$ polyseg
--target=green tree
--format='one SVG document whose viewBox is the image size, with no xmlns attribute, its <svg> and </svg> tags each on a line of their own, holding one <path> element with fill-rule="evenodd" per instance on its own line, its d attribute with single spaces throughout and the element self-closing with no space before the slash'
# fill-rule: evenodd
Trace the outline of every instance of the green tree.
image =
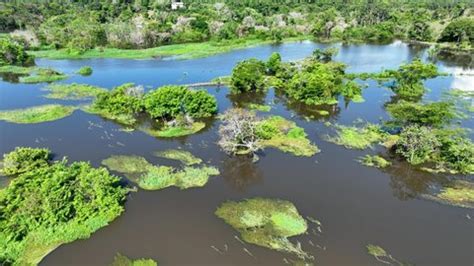
<svg viewBox="0 0 474 266">
<path fill-rule="evenodd" d="M 430 128 L 422 126 L 415 125 L 411 125 L 404 128 L 400 136 L 395 145 L 397 153 L 404 157 L 408 162 L 414 165 L 422 163 L 428 161 L 435 153 L 439 148 L 440 144 L 436 136 Z"/>
<path fill-rule="evenodd" d="M 280 54 L 276 52 L 275 52 L 273 53 L 272 53 L 268 60 L 266 64 L 267 72 L 270 75 L 275 75 L 280 69 L 282 60 Z"/>
<path fill-rule="evenodd" d="M 9 38 L 0 38 L 0 66 L 5 65 L 11 65 L 28 66 L 34 64 L 34 58 L 30 55 L 27 54 L 23 46 L 15 42 Z"/>
<path fill-rule="evenodd" d="M 399 126 L 415 124 L 422 126 L 440 127 L 449 123 L 455 116 L 455 112 L 453 104 L 448 102 L 436 102 L 423 104 L 403 101 L 397 103 L 388 105 L 387 110 L 394 119 L 395 120 L 389 123 Z"/>
<path fill-rule="evenodd" d="M 232 72 L 230 84 L 232 93 L 237 93 L 255 91 L 264 91 L 265 89 L 264 77 L 266 68 L 264 63 L 262 61 L 252 58 L 239 62 L 234 68 Z"/>
<path fill-rule="evenodd" d="M 458 43 L 467 42 L 474 43 L 474 18 L 461 18 L 453 21 L 449 23 L 447 27 L 443 30 L 440 36 L 439 41 L 444 42 L 454 42 Z"/>
<path fill-rule="evenodd" d="M 397 71 L 388 71 L 388 73 L 394 77 L 395 81 L 392 87 L 392 89 L 397 95 L 403 99 L 410 100 L 418 100 L 424 94 L 425 90 L 423 83 L 424 80 L 435 77 L 438 75 L 437 67 L 433 64 L 424 64 L 421 60 L 417 58 L 410 63 L 405 64 L 401 66 Z"/>
<path fill-rule="evenodd" d="M 14 149 L 14 150 L 7 154 L 4 154 L 3 159 L 3 167 L 0 171 L 2 173 L 5 175 L 16 175 L 27 172 L 31 171 L 37 168 L 48 166 L 50 160 L 51 154 L 48 149 L 36 148 L 22 147 L 18 147 Z"/>
</svg>

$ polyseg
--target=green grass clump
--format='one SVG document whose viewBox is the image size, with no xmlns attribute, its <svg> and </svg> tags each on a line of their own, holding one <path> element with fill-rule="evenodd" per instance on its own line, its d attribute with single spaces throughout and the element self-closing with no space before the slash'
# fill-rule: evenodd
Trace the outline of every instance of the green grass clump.
<svg viewBox="0 0 474 266">
<path fill-rule="evenodd" d="M 67 75 L 50 68 L 38 68 L 33 72 L 31 72 L 29 76 L 20 77 L 19 81 L 23 83 L 41 83 L 46 82 L 48 83 L 65 79 L 67 78 Z"/>
<path fill-rule="evenodd" d="M 188 151 L 178 150 L 174 149 L 170 149 L 170 150 L 163 151 L 159 151 L 154 153 L 155 156 L 179 161 L 186 165 L 191 166 L 189 165 L 200 164 L 202 161 L 202 159 L 196 157 Z"/>
<path fill-rule="evenodd" d="M 145 158 L 137 156 L 113 156 L 101 162 L 112 171 L 116 171 L 124 174 L 130 179 L 138 184 L 142 188 L 148 190 L 157 190 L 173 186 L 183 189 L 194 187 L 201 187 L 206 184 L 210 176 L 216 175 L 220 174 L 217 168 L 205 166 L 201 167 L 186 167 L 182 170 L 178 170 L 172 167 L 166 166 L 156 166 L 148 162 Z"/>
<path fill-rule="evenodd" d="M 190 126 L 169 126 L 162 128 L 164 129 L 157 130 L 150 128 L 146 128 L 142 129 L 144 132 L 152 136 L 159 137 L 163 137 L 167 138 L 178 137 L 194 134 L 198 132 L 203 129 L 206 125 L 204 122 L 192 122 L 194 123 Z"/>
<path fill-rule="evenodd" d="M 248 107 L 250 110 L 254 110 L 264 112 L 270 112 L 272 107 L 268 105 L 264 105 L 252 103 L 248 105 Z"/>
<path fill-rule="evenodd" d="M 124 255 L 118 254 L 114 257 L 114 260 L 112 264 L 109 265 L 112 266 L 157 266 L 158 264 L 157 262 L 151 259 L 142 259 L 144 258 L 134 260 L 130 259 Z"/>
<path fill-rule="evenodd" d="M 364 127 L 360 128 L 351 126 L 347 126 L 337 125 L 337 135 L 333 137 L 327 137 L 328 141 L 338 144 L 350 149 L 365 149 L 371 147 L 375 143 L 384 141 L 386 137 L 384 133 L 380 129 L 377 125 L 368 124 Z"/>
<path fill-rule="evenodd" d="M 44 105 L 31 107 L 23 109 L 8 110 L 4 111 L 0 111 L 0 120 L 4 120 L 13 123 L 25 124 L 36 123 L 40 123 L 44 122 L 57 120 L 68 116 L 72 114 L 77 108 L 73 106 L 66 106 L 55 104 L 50 104 L 48 105 Z"/>
<path fill-rule="evenodd" d="M 84 66 L 80 68 L 77 72 L 77 74 L 79 74 L 83 76 L 88 76 L 92 74 L 93 73 L 93 69 L 89 66 Z"/>
<path fill-rule="evenodd" d="M 35 169 L 43 167 L 48 166 L 50 161 L 51 153 L 48 149 L 42 148 L 18 147 L 12 151 L 8 153 L 3 155 L 2 168 L 0 169 L 0 173 L 8 176 L 15 175 L 31 171 Z"/>
<path fill-rule="evenodd" d="M 53 84 L 43 89 L 46 91 L 49 91 L 49 94 L 45 95 L 46 98 L 54 99 L 69 100 L 78 100 L 86 98 L 94 98 L 100 93 L 106 91 L 102 88 L 85 84 L 79 84 L 74 83 L 70 84 Z"/>
<path fill-rule="evenodd" d="M 436 201 L 441 203 L 460 207 L 469 208 L 474 208 L 474 183 L 462 180 L 457 180 L 447 186 L 442 188 L 439 192 L 433 195 L 424 195 L 425 198 Z"/>
<path fill-rule="evenodd" d="M 396 259 L 391 255 L 386 252 L 382 247 L 376 245 L 370 244 L 366 246 L 368 254 L 372 256 L 378 261 L 385 264 L 393 265 L 392 263 L 403 266 L 404 265 L 412 265 L 407 263 L 401 262 Z"/>
<path fill-rule="evenodd" d="M 37 67 L 28 67 L 12 65 L 6 65 L 4 66 L 0 66 L 0 73 L 8 73 L 22 75 L 27 75 L 33 72 L 36 68 Z"/>
<path fill-rule="evenodd" d="M 241 233 L 242 239 L 247 242 L 279 251 L 292 253 L 302 258 L 308 258 L 311 257 L 298 246 L 288 240 L 289 237 L 304 234 L 308 228 L 306 220 L 299 214 L 295 206 L 290 202 L 282 200 L 258 198 L 253 198 L 239 202 L 229 201 L 224 203 L 216 210 L 215 214 Z"/>
<path fill-rule="evenodd" d="M 260 143 L 263 147 L 274 147 L 284 152 L 291 153 L 297 156 L 304 156 L 309 157 L 319 152 L 318 147 L 310 142 L 303 128 L 298 127 L 294 122 L 285 119 L 279 116 L 272 116 L 261 121 L 258 126 L 258 136 L 262 139 Z"/>
<path fill-rule="evenodd" d="M 125 199 L 126 191 L 120 184 L 119 178 L 111 175 L 103 168 L 92 168 L 88 163 L 78 162 L 67 165 L 65 160 L 45 167 L 41 167 L 24 173 L 13 179 L 9 185 L 0 191 L 0 218 L 0 261 L 8 265 L 37 265 L 43 257 L 62 244 L 89 237 L 93 232 L 107 225 L 122 213 Z"/>
<path fill-rule="evenodd" d="M 381 168 L 385 168 L 391 165 L 391 162 L 388 161 L 382 157 L 377 155 L 372 156 L 370 155 L 366 155 L 360 158 L 360 160 L 361 164 L 372 167 Z"/>
</svg>

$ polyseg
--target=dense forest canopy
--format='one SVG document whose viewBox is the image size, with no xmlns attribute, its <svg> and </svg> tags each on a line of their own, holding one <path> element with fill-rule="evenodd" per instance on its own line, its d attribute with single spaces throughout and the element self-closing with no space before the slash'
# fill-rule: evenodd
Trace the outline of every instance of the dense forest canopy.
<svg viewBox="0 0 474 266">
<path fill-rule="evenodd" d="M 434 41 L 453 42 L 471 46 L 474 38 L 473 2 L 468 0 L 438 1 L 434 0 L 418 1 L 389 0 L 377 1 L 370 0 L 356 1 L 238 1 L 234 0 L 220 1 L 184 1 L 185 8 L 171 10 L 171 1 L 161 0 L 145 0 L 57 1 L 6 1 L 0 4 L 0 32 L 8 33 L 31 49 L 66 48 L 79 52 L 98 47 L 109 47 L 126 49 L 154 47 L 165 44 L 210 41 L 236 40 L 244 38 L 266 39 L 278 41 L 288 37 L 307 36 L 320 40 L 332 40 L 374 42 L 387 42 L 397 39 L 407 39 L 419 41 Z"/>
</svg>

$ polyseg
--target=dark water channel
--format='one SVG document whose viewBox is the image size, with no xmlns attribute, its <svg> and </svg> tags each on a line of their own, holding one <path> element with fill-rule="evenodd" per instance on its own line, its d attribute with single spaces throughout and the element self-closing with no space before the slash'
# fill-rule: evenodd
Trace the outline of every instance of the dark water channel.
<svg viewBox="0 0 474 266">
<path fill-rule="evenodd" d="M 123 215 L 88 239 L 61 246 L 43 260 L 41 265 L 108 265 L 117 252 L 132 257 L 147 257 L 157 259 L 161 265 L 285 265 L 283 258 L 295 259 L 289 255 L 248 244 L 244 246 L 233 237 L 238 233 L 213 214 L 219 204 L 227 200 L 238 200 L 255 196 L 286 199 L 294 203 L 302 215 L 315 217 L 322 222 L 322 235 L 308 234 L 291 240 L 301 242 L 303 249 L 314 255 L 316 265 L 376 265 L 380 263 L 367 254 L 365 246 L 369 244 L 380 245 L 396 258 L 418 265 L 474 265 L 474 221 L 466 218 L 467 214 L 474 217 L 472 210 L 443 205 L 418 198 L 434 183 L 442 181 L 446 177 L 419 172 L 402 163 L 383 170 L 362 166 L 355 160 L 360 156 L 383 151 L 377 148 L 361 151 L 348 150 L 323 140 L 327 130 L 324 121 L 349 125 L 358 118 L 375 123 L 387 117 L 382 105 L 391 100 L 392 92 L 368 80 L 368 87 L 364 92 L 365 103 L 346 103 L 342 100 L 329 118 L 307 119 L 312 113 L 309 107 L 289 105 L 270 90 L 263 101 L 273 107 L 271 112 L 292 120 L 305 129 L 311 140 L 323 151 L 310 158 L 297 157 L 267 148 L 256 165 L 241 159 L 228 157 L 216 145 L 219 121 L 210 121 L 206 129 L 192 136 L 172 139 L 158 139 L 137 131 L 130 133 L 119 131 L 120 125 L 77 110 L 72 116 L 57 121 L 31 125 L 19 125 L 0 121 L 0 152 L 5 153 L 17 146 L 47 147 L 55 153 L 56 158 L 67 156 L 70 161 L 85 160 L 98 167 L 103 159 L 116 154 L 132 154 L 146 157 L 152 163 L 170 164 L 151 155 L 154 151 L 182 147 L 219 168 L 221 175 L 211 178 L 206 187 L 186 190 L 170 188 L 159 191 L 139 191 L 129 196 Z M 265 45 L 200 59 L 188 60 L 127 60 L 105 59 L 81 60 L 36 60 L 40 66 L 50 66 L 72 75 L 66 82 L 87 83 L 109 88 L 129 81 L 152 88 L 167 84 L 181 84 L 207 81 L 217 76 L 228 75 L 236 62 L 251 57 L 265 59 L 274 51 L 280 52 L 284 60 L 295 60 L 310 55 L 314 48 L 328 46 L 309 42 L 276 45 Z M 387 45 L 358 45 L 342 46 L 336 59 L 347 63 L 351 72 L 366 72 L 394 68 L 417 56 L 426 57 L 426 50 L 399 43 Z M 49 103 L 77 104 L 77 101 L 62 101 L 43 98 L 45 84 L 31 85 L 0 82 L 0 109 L 20 108 Z M 454 74 L 427 81 L 426 85 L 431 89 L 424 100 L 440 100 L 443 91 L 451 88 L 474 89 L 474 69 L 454 61 L 438 61 L 441 70 Z M 239 104 L 238 100 L 227 97 L 228 88 L 207 88 L 217 98 L 220 112 Z M 90 65 L 94 70 L 93 76 L 85 77 L 72 74 L 83 65 Z M 462 126 L 472 129 L 474 122 L 472 118 L 461 121 Z M 220 255 L 211 246 L 224 250 L 226 244 L 229 250 Z M 243 251 L 243 246 L 253 253 L 253 258 Z M 308 244 L 310 239 L 316 246 Z"/>
</svg>

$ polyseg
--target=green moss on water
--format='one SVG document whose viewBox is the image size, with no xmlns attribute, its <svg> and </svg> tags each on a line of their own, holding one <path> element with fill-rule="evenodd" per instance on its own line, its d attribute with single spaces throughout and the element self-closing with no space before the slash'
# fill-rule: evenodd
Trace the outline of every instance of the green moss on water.
<svg viewBox="0 0 474 266">
<path fill-rule="evenodd" d="M 157 262 L 151 259 L 143 259 L 145 258 L 137 259 L 133 260 L 123 255 L 119 254 L 118 254 L 114 257 L 114 261 L 109 265 L 112 266 L 157 266 L 158 264 Z"/>
<path fill-rule="evenodd" d="M 262 140 L 259 143 L 264 147 L 271 147 L 276 148 L 284 152 L 291 153 L 297 156 L 304 156 L 309 157 L 319 152 L 318 147 L 310 142 L 303 128 L 298 127 L 294 122 L 285 119 L 279 116 L 272 116 L 265 119 L 260 122 L 258 128 L 258 134 Z"/>
<path fill-rule="evenodd" d="M 77 72 L 77 74 L 79 74 L 83 76 L 88 76 L 92 74 L 93 73 L 93 69 L 89 66 L 84 66 L 80 68 Z"/>
<path fill-rule="evenodd" d="M 161 129 L 158 130 L 150 128 L 144 128 L 141 130 L 152 136 L 159 137 L 170 138 L 175 137 L 179 137 L 194 134 L 205 128 L 206 124 L 203 122 L 195 122 L 190 126 L 173 126 L 165 127 Z"/>
<path fill-rule="evenodd" d="M 327 137 L 327 140 L 336 144 L 341 145 L 347 148 L 352 149 L 365 149 L 370 147 L 376 143 L 380 143 L 385 141 L 387 136 L 381 131 L 379 126 L 371 124 L 367 124 L 366 126 L 362 127 L 336 125 L 337 133 L 336 131 L 336 136 L 331 137 Z"/>
<path fill-rule="evenodd" d="M 268 105 L 264 105 L 252 103 L 248 105 L 248 107 L 250 110 L 254 110 L 262 112 L 270 112 L 272 107 Z"/>
<path fill-rule="evenodd" d="M 201 159 L 196 157 L 188 151 L 172 149 L 169 150 L 161 151 L 159 151 L 154 153 L 155 156 L 179 161 L 186 165 L 190 166 L 189 165 L 199 164 L 203 161 Z"/>
<path fill-rule="evenodd" d="M 39 123 L 57 120 L 68 116 L 72 114 L 77 108 L 73 106 L 66 106 L 54 104 L 47 105 L 37 106 L 21 109 L 8 110 L 4 111 L 0 111 L 0 120 L 2 120 L 13 123 L 26 124 Z"/>
<path fill-rule="evenodd" d="M 171 186 L 175 186 L 184 189 L 195 187 L 202 187 L 207 183 L 210 176 L 218 175 L 219 173 L 217 168 L 205 166 L 199 167 L 186 167 L 180 170 L 167 166 L 156 166 L 148 162 L 145 158 L 137 156 L 133 156 L 116 155 L 102 161 L 103 165 L 107 166 L 110 170 L 122 173 L 128 178 L 138 184 L 142 189 L 151 190 L 157 190 L 166 188 Z"/>
<path fill-rule="evenodd" d="M 229 201 L 224 203 L 216 210 L 215 214 L 222 219 L 236 230 L 240 232 L 243 240 L 249 243 L 280 251 L 291 253 L 303 258 L 309 258 L 310 256 L 298 246 L 289 241 L 289 237 L 300 235 L 305 233 L 308 227 L 306 221 L 298 212 L 296 208 L 291 202 L 275 199 L 254 198 L 239 202 Z"/>
<path fill-rule="evenodd" d="M 376 155 L 370 156 L 372 155 L 366 155 L 362 157 L 359 159 L 360 163 L 366 166 L 374 167 L 379 168 L 385 168 L 391 165 L 391 162 L 388 161 L 384 158 L 380 156 Z"/>
<path fill-rule="evenodd" d="M 44 90 L 50 92 L 44 97 L 52 99 L 71 100 L 77 100 L 91 98 L 96 97 L 100 93 L 105 91 L 105 89 L 91 85 L 83 84 L 71 83 L 73 84 L 54 84 L 50 85 L 43 89 Z"/>
</svg>

